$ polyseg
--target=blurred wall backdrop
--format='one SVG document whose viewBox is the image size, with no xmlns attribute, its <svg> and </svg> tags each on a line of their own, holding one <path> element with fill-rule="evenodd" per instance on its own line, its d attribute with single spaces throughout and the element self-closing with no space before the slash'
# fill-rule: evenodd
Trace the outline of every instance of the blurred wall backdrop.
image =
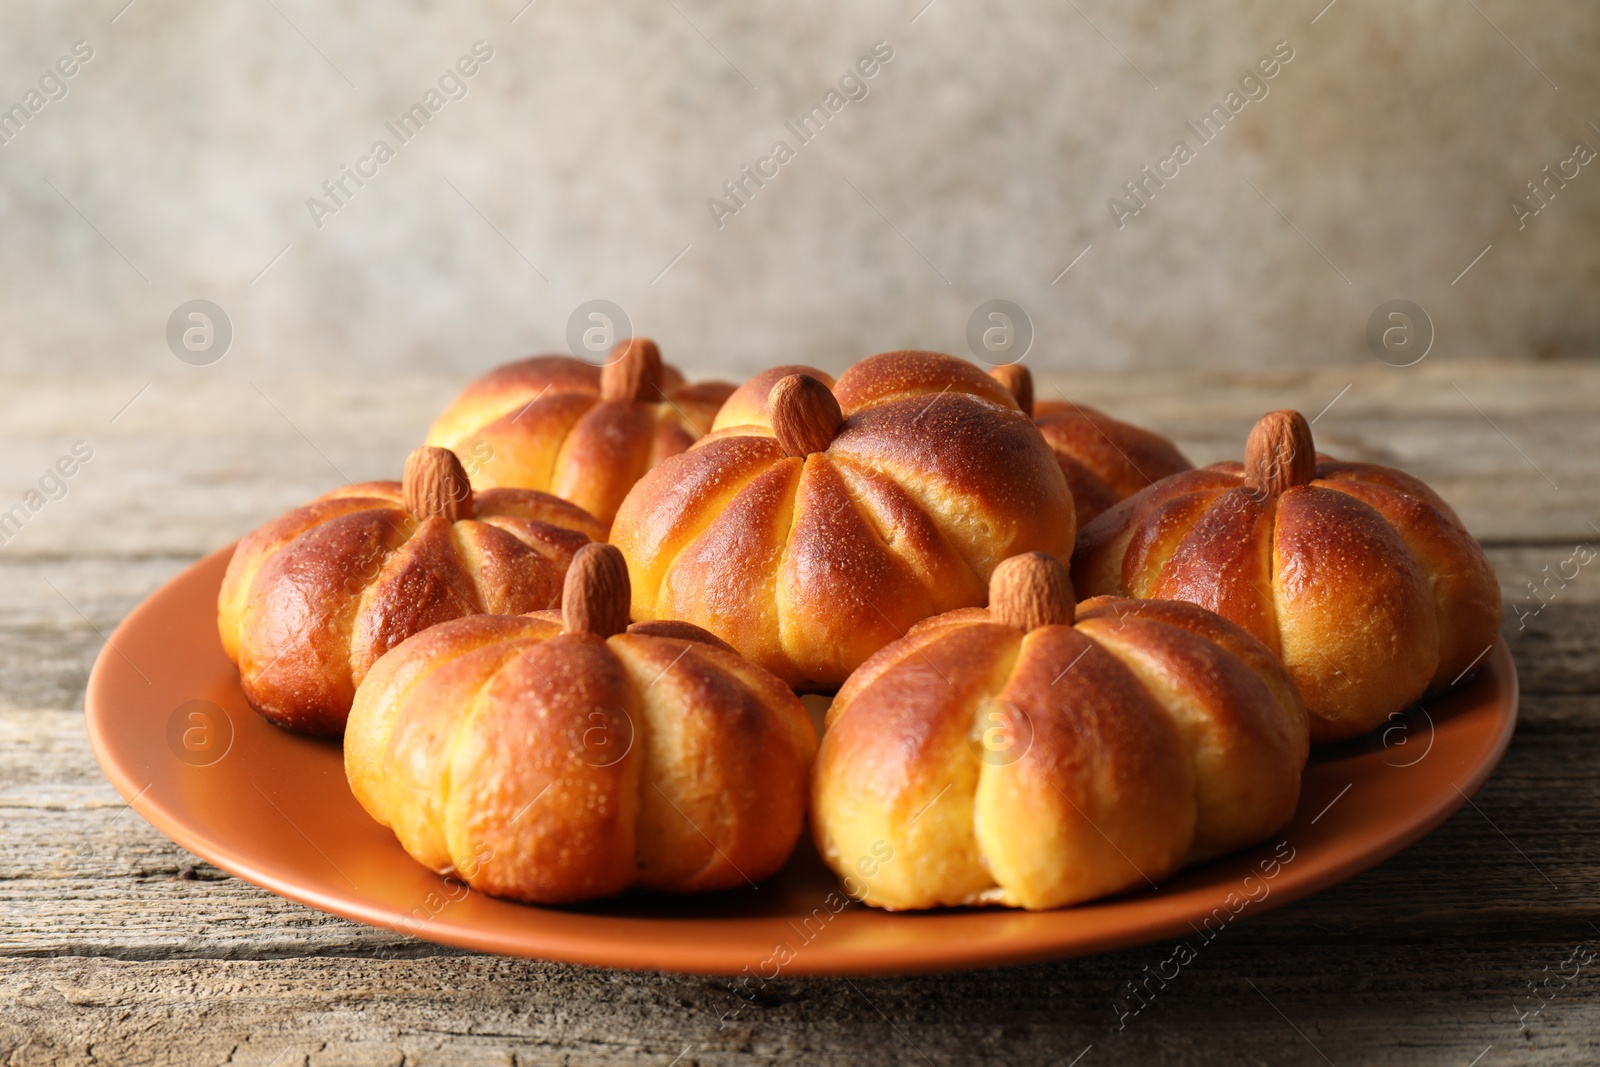
<svg viewBox="0 0 1600 1067">
<path fill-rule="evenodd" d="M 310 0 L 8 2 L 0 42 L 0 370 L 72 374 L 173 372 L 166 323 L 180 303 L 202 297 L 224 308 L 235 335 L 219 374 L 374 370 L 470 372 L 536 350 L 564 351 L 571 312 L 589 299 L 611 300 L 682 365 L 734 375 L 777 360 L 837 367 L 877 349 L 915 345 L 965 353 L 968 319 L 983 300 L 1007 298 L 1030 314 L 1035 368 L 1324 365 L 1372 359 L 1365 333 L 1375 307 L 1401 297 L 1424 307 L 1436 331 L 1433 358 L 1581 359 L 1600 350 L 1600 126 L 1600 6 L 1477 0 L 1153 0 L 1044 3 L 925 0 L 746 5 L 687 0 L 317 3 Z"/>
</svg>

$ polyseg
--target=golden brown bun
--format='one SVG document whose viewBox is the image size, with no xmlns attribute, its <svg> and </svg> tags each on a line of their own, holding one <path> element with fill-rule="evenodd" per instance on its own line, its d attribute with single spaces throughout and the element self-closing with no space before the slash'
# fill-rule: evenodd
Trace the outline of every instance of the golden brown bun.
<svg viewBox="0 0 1600 1067">
<path fill-rule="evenodd" d="M 827 375 L 801 368 L 776 368 L 730 396 L 713 434 L 643 477 L 618 512 L 611 536 L 629 562 L 635 619 L 680 619 L 702 626 L 790 684 L 811 690 L 836 688 L 865 659 L 919 620 L 952 608 L 983 604 L 988 575 L 1007 554 L 1038 549 L 1067 559 L 1075 530 L 1071 496 L 1060 470 L 1038 431 L 994 380 L 962 360 L 932 353 L 900 352 L 871 357 L 845 371 L 829 396 Z M 814 386 L 807 396 L 820 415 L 809 428 L 825 446 L 803 455 L 790 454 L 776 436 L 769 398 L 798 373 Z"/>
<path fill-rule="evenodd" d="M 339 488 L 264 525 L 242 539 L 233 554 L 219 594 L 218 630 L 226 653 L 239 669 L 242 688 L 252 706 L 274 723 L 299 732 L 336 736 L 342 731 L 357 684 L 381 655 L 414 633 L 441 621 L 478 613 L 512 613 L 557 605 L 566 568 L 579 547 L 604 537 L 604 527 L 579 507 L 545 493 L 499 488 L 469 495 L 468 518 L 453 522 L 437 513 L 421 518 L 408 511 L 402 482 L 373 482 Z"/>
<path fill-rule="evenodd" d="M 1309 743 L 1306 710 L 1281 664 L 1245 631 L 1191 604 L 1101 597 L 1077 606 L 1074 622 L 1021 629 L 996 598 L 991 609 L 964 609 L 926 620 L 863 664 L 835 699 L 812 776 L 812 820 L 819 851 L 852 893 L 871 905 L 899 910 L 980 903 L 1050 909 L 1153 883 L 1187 863 L 1257 844 L 1286 824 L 1295 810 Z M 1042 568 L 1042 556 L 1021 559 Z"/>
<path fill-rule="evenodd" d="M 801 703 L 779 680 L 682 623 L 671 637 L 640 624 L 609 637 L 564 630 L 560 615 L 543 612 L 519 617 L 480 615 L 438 625 L 401 644 L 377 663 L 359 688 L 345 738 L 346 773 L 356 798 L 418 861 L 487 893 L 533 903 L 560 904 L 610 895 L 632 886 L 677 892 L 723 889 L 760 881 L 783 866 L 801 832 L 805 815 L 807 771 L 816 749 L 816 734 Z"/>
<path fill-rule="evenodd" d="M 1085 525 L 1117 502 L 1170 475 L 1193 468 L 1191 463 L 1171 441 L 1152 431 L 1116 419 L 1086 405 L 1044 401 L 1035 404 L 1035 420 L 1062 469 L 1074 497 L 1080 524 Z"/>
<path fill-rule="evenodd" d="M 1426 694 L 1446 689 L 1480 661 L 1498 635 L 1501 610 L 1498 583 L 1480 547 L 1445 503 L 1418 479 L 1384 466 L 1342 462 L 1314 453 L 1308 427 L 1298 445 L 1300 469 L 1264 485 L 1235 462 L 1172 476 L 1116 505 L 1084 528 L 1074 558 L 1073 581 L 1084 593 L 1184 599 L 1211 609 L 1248 630 L 1284 660 L 1311 710 L 1313 741 L 1337 740 L 1365 733 Z M 1284 445 L 1305 422 L 1290 411 L 1264 417 L 1251 443 L 1277 425 Z"/>
<path fill-rule="evenodd" d="M 763 371 L 734 390 L 728 397 L 714 419 L 711 429 L 711 434 L 723 434 L 732 429 L 745 430 L 750 427 L 757 427 L 762 432 L 770 432 L 771 421 L 768 409 L 768 400 L 771 389 L 779 380 L 792 374 L 807 374 L 831 388 L 835 386 L 835 380 L 823 371 L 805 365 L 780 365 Z"/>
<path fill-rule="evenodd" d="M 426 444 L 450 448 L 467 464 L 474 488 L 513 487 L 551 492 L 573 502 L 608 524 L 625 494 L 643 473 L 667 457 L 680 453 L 710 429 L 714 416 L 735 387 L 720 381 L 686 384 L 677 370 L 660 362 L 654 343 L 637 338 L 613 353 L 613 361 L 632 358 L 636 351 L 647 364 L 631 396 L 619 385 L 606 394 L 601 368 L 567 356 L 541 356 L 503 365 L 475 380 L 442 412 L 428 432 Z"/>
<path fill-rule="evenodd" d="M 1071 401 L 1035 400 L 1031 373 L 1019 363 L 994 368 L 990 374 L 1010 388 L 1022 410 L 1032 415 L 1061 467 L 1073 496 L 1078 524 L 1083 527 L 1114 504 L 1161 479 L 1192 468 L 1192 464 L 1170 440 L 1151 431 L 1114 418 L 1094 408 Z"/>
</svg>

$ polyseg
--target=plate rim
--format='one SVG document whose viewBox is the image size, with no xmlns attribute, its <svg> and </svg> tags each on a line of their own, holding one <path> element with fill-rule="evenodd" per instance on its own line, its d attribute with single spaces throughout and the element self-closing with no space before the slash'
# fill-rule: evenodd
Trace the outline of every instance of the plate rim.
<svg viewBox="0 0 1600 1067">
<path fill-rule="evenodd" d="M 402 925 L 382 903 L 337 893 L 266 870 L 227 841 L 213 839 L 159 805 L 135 806 L 151 786 L 139 787 L 107 736 L 106 718 L 114 699 L 113 657 L 125 658 L 116 647 L 118 639 L 145 626 L 181 582 L 194 581 L 209 567 L 223 570 L 237 541 L 189 564 L 140 601 L 114 629 L 95 659 L 85 691 L 86 731 L 99 768 L 130 808 L 179 846 L 232 875 L 286 899 L 362 924 L 454 947 L 493 954 L 631 971 L 728 976 L 750 972 L 751 958 L 734 959 L 714 944 L 675 947 L 666 957 L 648 943 L 631 943 L 548 929 L 527 946 L 497 942 L 492 930 L 438 915 L 421 930 Z M 782 966 L 783 977 L 859 976 L 964 971 L 1091 955 L 1164 940 L 1191 930 L 1193 917 L 1186 913 L 1098 932 L 1012 935 L 1002 942 L 953 943 L 947 938 L 894 947 L 894 960 L 884 960 L 882 947 L 835 945 L 824 952 L 800 952 Z M 1499 730 L 1487 753 L 1450 794 L 1435 792 L 1400 832 L 1364 841 L 1351 857 L 1282 884 L 1249 908 L 1254 916 L 1305 898 L 1373 868 L 1432 832 L 1470 799 L 1499 767 L 1520 719 L 1520 683 L 1506 639 L 1499 634 L 1477 678 L 1451 696 L 1483 684 L 1492 671 L 1504 674 L 1504 698 Z M 1204 889 L 1173 890 L 1173 882 L 1206 865 L 1181 870 L 1156 889 L 1077 905 L 1156 898 Z M 964 912 L 969 909 L 936 909 L 920 912 L 872 912 L 911 922 Z M 769 917 L 727 919 L 730 924 L 771 922 Z M 1023 916 L 1053 914 L 1009 909 L 984 909 Z M 563 909 L 516 904 L 535 910 L 568 915 Z"/>
</svg>

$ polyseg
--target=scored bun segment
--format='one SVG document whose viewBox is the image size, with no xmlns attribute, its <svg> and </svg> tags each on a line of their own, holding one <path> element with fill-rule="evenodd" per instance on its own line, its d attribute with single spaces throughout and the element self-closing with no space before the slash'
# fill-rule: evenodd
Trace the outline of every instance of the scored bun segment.
<svg viewBox="0 0 1600 1067">
<path fill-rule="evenodd" d="M 342 486 L 257 528 L 238 542 L 218 593 L 218 633 L 225 653 L 237 666 L 246 701 L 272 723 L 300 732 L 336 736 L 343 731 L 355 689 L 377 660 L 409 636 L 445 621 L 479 613 L 514 614 L 557 607 L 568 563 L 582 546 L 605 537 L 605 526 L 575 504 L 541 492 L 503 487 L 474 492 L 462 464 L 450 449 L 424 445 L 407 458 L 402 479 Z"/>
<path fill-rule="evenodd" d="M 837 689 L 866 659 L 921 620 L 957 608 L 982 609 L 994 568 L 1009 556 L 1038 549 L 1066 560 L 1076 532 L 1075 509 L 1064 474 L 1041 433 L 1001 382 L 971 363 L 932 353 L 898 352 L 872 357 L 850 368 L 832 386 L 825 372 L 801 366 L 773 368 L 752 379 L 729 397 L 711 433 L 640 480 L 619 509 L 610 536 L 629 562 L 634 619 L 678 618 L 705 627 L 798 689 L 822 692 Z"/>
<path fill-rule="evenodd" d="M 723 890 L 761 881 L 784 865 L 804 826 L 808 768 L 818 741 L 803 705 L 779 679 L 747 662 L 713 636 L 686 623 L 627 624 L 628 578 L 619 551 L 596 542 L 573 555 L 560 611 L 468 616 L 427 628 L 384 655 L 360 684 L 344 738 L 346 776 L 357 800 L 419 862 L 485 893 L 538 904 L 563 904 L 609 896 L 631 887 L 676 892 Z"/>
<path fill-rule="evenodd" d="M 1092 407 L 1067 399 L 1063 393 L 1060 400 L 1038 400 L 1031 372 L 1019 362 L 990 368 L 988 376 L 1007 390 L 1019 408 L 1034 421 L 1057 460 L 1073 496 L 1077 522 L 1081 528 L 1115 504 L 1165 477 L 1193 468 L 1191 463 L 1171 441 L 1153 431 L 1116 419 Z"/>
<path fill-rule="evenodd" d="M 693 446 L 709 429 L 734 386 L 717 381 L 686 382 L 678 370 L 662 360 L 662 352 L 653 340 L 635 335 L 612 346 L 603 359 L 592 362 L 569 355 L 536 356 L 498 366 L 471 382 L 435 419 L 422 443 L 453 449 L 466 464 L 474 489 L 517 488 L 545 491 L 575 503 L 608 525 L 632 485 L 656 464 Z"/>
<path fill-rule="evenodd" d="M 1076 604 L 1066 570 L 1048 554 L 1027 553 L 1008 556 L 991 576 L 989 610 L 961 609 L 922 621 L 859 669 L 832 704 L 812 780 L 812 823 L 819 854 L 844 880 L 846 892 L 872 906 L 899 909 L 991 904 L 1039 909 L 1073 904 L 1157 882 L 1185 865 L 1256 844 L 1286 825 L 1296 809 L 1309 744 L 1306 708 L 1286 669 L 1257 639 L 1194 603 L 1102 597 Z M 884 844 L 894 862 L 860 865 Z"/>
<path fill-rule="evenodd" d="M 1260 417 L 1248 436 L 1243 461 L 1174 474 L 1127 498 L 1083 527 L 1071 562 L 1075 585 L 1084 594 L 1184 600 L 1211 609 L 1250 632 L 1284 663 L 1307 702 L 1315 742 L 1338 741 L 1367 732 L 1422 698 L 1454 687 L 1498 637 L 1501 609 L 1498 583 L 1483 551 L 1447 504 L 1422 481 L 1395 468 L 1318 456 L 1309 422 L 1297 411 L 1279 410 Z"/>
</svg>

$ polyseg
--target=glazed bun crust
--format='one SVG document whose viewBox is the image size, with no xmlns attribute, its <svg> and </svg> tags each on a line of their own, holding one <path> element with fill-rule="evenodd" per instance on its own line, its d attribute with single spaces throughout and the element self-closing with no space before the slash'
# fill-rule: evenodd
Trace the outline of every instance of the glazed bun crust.
<svg viewBox="0 0 1600 1067">
<path fill-rule="evenodd" d="M 507 363 L 490 370 L 467 385 L 436 419 L 430 430 L 429 437 L 437 435 L 443 440 L 457 440 L 505 415 L 511 415 L 539 396 L 572 394 L 599 397 L 601 368 L 570 356 L 544 355 Z"/>
<path fill-rule="evenodd" d="M 1439 641 L 1439 664 L 1429 683 L 1429 692 L 1441 692 L 1460 682 L 1460 675 L 1479 663 L 1500 629 L 1502 606 L 1498 581 L 1481 547 L 1465 529 L 1455 512 L 1423 482 L 1400 471 L 1375 465 L 1329 461 L 1319 465 L 1319 478 L 1326 485 L 1351 495 L 1376 510 L 1398 534 L 1430 583 Z"/>
<path fill-rule="evenodd" d="M 1102 597 L 1079 605 L 1074 625 L 1046 625 L 1025 633 L 983 609 L 964 609 L 925 621 L 862 665 L 833 704 L 812 779 L 813 828 L 821 854 L 851 890 L 873 906 L 899 909 L 978 904 L 1052 908 L 1151 884 L 1186 863 L 1259 843 L 1286 823 L 1296 807 L 1308 745 L 1306 712 L 1292 683 L 1268 650 L 1242 630 L 1190 604 Z"/>
<path fill-rule="evenodd" d="M 346 773 L 358 800 L 419 862 L 490 894 L 533 903 L 558 904 L 604 897 L 634 886 L 680 893 L 729 888 L 768 877 L 786 861 L 804 824 L 807 772 L 817 740 L 804 708 L 786 687 L 705 636 L 665 636 L 647 624 L 607 638 L 565 631 L 553 612 L 520 617 L 476 616 L 442 624 L 414 637 L 380 660 L 359 689 L 345 740 Z"/>
<path fill-rule="evenodd" d="M 426 444 L 449 448 L 468 462 L 473 488 L 511 487 L 547 491 L 575 503 L 607 523 L 625 495 L 642 474 L 667 457 L 682 452 L 707 431 L 734 386 L 721 382 L 685 383 L 679 371 L 660 362 L 651 345 L 655 378 L 640 386 L 640 397 L 608 397 L 603 393 L 601 368 L 568 356 L 539 356 L 498 367 L 473 382 L 442 412 L 428 432 Z"/>
<path fill-rule="evenodd" d="M 836 385 L 833 377 L 818 369 L 803 365 L 780 365 L 761 372 L 734 390 L 717 413 L 710 432 L 717 434 L 733 429 L 750 430 L 771 434 L 771 419 L 768 404 L 769 394 L 778 381 L 793 374 L 805 374 L 832 388 Z"/>
<path fill-rule="evenodd" d="M 1163 478 L 1192 469 L 1192 464 L 1171 441 L 1157 433 L 1111 417 L 1087 405 L 1057 401 L 1038 401 L 1034 406 L 1034 420 L 1056 456 L 1074 497 L 1079 524 L 1086 525 L 1111 506 Z"/>
<path fill-rule="evenodd" d="M 565 570 L 579 547 L 604 535 L 604 527 L 580 508 L 547 494 L 518 490 L 493 490 L 476 495 L 473 518 L 452 523 L 436 515 L 419 521 L 406 510 L 400 482 L 373 482 L 341 488 L 269 522 L 239 541 L 219 592 L 219 633 L 225 651 L 238 667 L 248 702 L 271 721 L 299 732 L 336 736 L 342 731 L 356 687 L 377 659 L 409 636 L 440 622 L 476 613 L 526 611 L 558 604 Z"/>
<path fill-rule="evenodd" d="M 840 378 L 834 392 L 841 408 L 846 415 L 897 400 L 931 396 L 947 391 L 980 398 L 1002 407 L 1018 410 L 1017 401 L 1006 387 L 971 363 L 941 353 L 917 350 L 901 350 L 878 354 L 859 361 Z"/>
<path fill-rule="evenodd" d="M 834 689 L 864 660 L 919 620 L 952 608 L 982 604 L 988 576 L 1002 559 L 1016 552 L 1037 549 L 1067 558 L 1075 531 L 1071 497 L 1057 464 L 1031 421 L 1016 408 L 957 388 L 963 381 L 993 393 L 999 384 L 965 362 L 929 353 L 887 353 L 851 367 L 834 387 L 843 421 L 825 449 L 789 456 L 777 439 L 763 394 L 789 375 L 762 375 L 731 397 L 712 434 L 647 474 L 623 502 L 611 535 L 629 563 L 635 619 L 680 619 L 702 626 L 793 686 Z"/>
<path fill-rule="evenodd" d="M 1091 407 L 1067 400 L 1035 400 L 1036 388 L 1030 370 L 1019 362 L 992 367 L 988 375 L 1002 386 L 1024 412 L 1032 417 L 1057 459 L 1074 499 L 1078 525 L 1084 526 L 1119 501 L 1168 476 L 1192 469 L 1192 465 L 1173 443 L 1156 433 L 1111 417 Z"/>
<path fill-rule="evenodd" d="M 1207 607 L 1246 629 L 1285 661 L 1311 709 L 1313 741 L 1333 741 L 1365 733 L 1425 695 L 1449 688 L 1478 663 L 1498 636 L 1501 608 L 1498 584 L 1482 551 L 1447 505 L 1420 481 L 1401 472 L 1370 464 L 1343 463 L 1319 454 L 1309 481 L 1268 493 L 1250 484 L 1245 468 L 1235 462 L 1173 476 L 1121 502 L 1084 527 L 1073 563 L 1073 580 L 1081 592 L 1181 599 Z"/>
</svg>

